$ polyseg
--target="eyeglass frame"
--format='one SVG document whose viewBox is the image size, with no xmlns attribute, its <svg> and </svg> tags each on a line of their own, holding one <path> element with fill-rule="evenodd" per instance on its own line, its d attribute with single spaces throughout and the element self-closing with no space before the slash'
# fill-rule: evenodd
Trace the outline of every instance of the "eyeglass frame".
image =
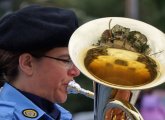
<svg viewBox="0 0 165 120">
<path fill-rule="evenodd" d="M 70 69 L 74 66 L 72 65 L 74 65 L 71 59 L 69 60 L 64 59 L 50 56 L 46 55 L 42 56 L 43 57 L 53 59 L 59 61 L 61 61 L 68 64 L 69 67 L 67 68 Z"/>
</svg>

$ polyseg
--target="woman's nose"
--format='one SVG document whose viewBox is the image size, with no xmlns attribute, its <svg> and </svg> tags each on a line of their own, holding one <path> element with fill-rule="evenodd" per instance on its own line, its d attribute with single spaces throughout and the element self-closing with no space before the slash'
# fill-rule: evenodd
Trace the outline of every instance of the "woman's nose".
<svg viewBox="0 0 165 120">
<path fill-rule="evenodd" d="M 72 68 L 68 70 L 68 75 L 73 76 L 71 77 L 76 77 L 80 75 L 80 71 L 74 64 Z"/>
</svg>

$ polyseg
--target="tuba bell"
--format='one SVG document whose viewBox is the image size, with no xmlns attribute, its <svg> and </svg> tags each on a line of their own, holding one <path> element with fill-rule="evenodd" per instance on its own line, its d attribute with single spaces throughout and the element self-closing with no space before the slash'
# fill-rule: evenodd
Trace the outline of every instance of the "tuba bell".
<svg viewBox="0 0 165 120">
<path fill-rule="evenodd" d="M 79 27 L 73 34 L 70 39 L 69 44 L 69 53 L 72 60 L 76 67 L 86 76 L 93 81 L 94 93 L 80 89 L 82 87 L 75 85 L 70 85 L 70 88 L 72 88 L 72 93 L 82 93 L 87 96 L 94 99 L 94 120 L 117 120 L 117 116 L 116 109 L 123 112 L 121 112 L 123 116 L 121 119 L 138 120 L 143 120 L 142 116 L 134 106 L 140 92 L 142 90 L 154 87 L 161 84 L 165 82 L 165 70 L 164 72 L 165 64 L 165 52 L 160 52 L 165 49 L 164 41 L 165 37 L 164 33 L 152 26 L 146 23 L 136 20 L 127 18 L 117 17 L 108 17 L 104 18 L 101 18 L 94 20 L 88 22 Z M 95 52 L 89 50 L 95 50 L 95 45 L 97 46 L 101 36 L 107 28 L 111 29 L 111 27 L 116 25 L 120 25 L 125 27 L 123 28 L 129 28 L 129 30 L 142 33 L 147 39 L 147 43 L 145 40 L 145 47 L 149 48 L 146 52 L 144 56 L 140 51 L 133 51 L 133 49 L 138 46 L 135 45 L 136 41 L 130 42 L 132 48 L 126 47 L 130 50 L 125 50 L 122 48 L 115 48 L 119 46 L 116 43 L 116 46 L 112 45 L 104 50 L 108 55 L 108 59 L 104 56 L 99 56 L 94 62 L 89 64 L 87 55 L 89 54 L 94 56 Z M 130 93 L 129 100 L 123 100 L 117 97 L 119 91 L 129 91 Z M 145 57 L 145 65 L 137 62 L 134 60 L 143 61 Z M 139 80 L 147 80 L 144 82 L 137 82 Z M 131 84 L 128 80 L 136 82 L 135 83 Z M 117 26 L 115 30 L 117 29 L 121 29 L 121 27 Z M 121 44 L 125 46 L 125 41 Z M 108 62 L 112 61 L 113 65 Z M 113 39 L 110 40 L 114 43 Z M 99 50 L 97 48 L 96 50 L 100 51 L 100 47 Z M 111 34 L 110 32 L 105 34 Z M 138 35 L 134 36 L 138 38 Z M 144 46 L 141 50 L 143 50 Z"/>
</svg>

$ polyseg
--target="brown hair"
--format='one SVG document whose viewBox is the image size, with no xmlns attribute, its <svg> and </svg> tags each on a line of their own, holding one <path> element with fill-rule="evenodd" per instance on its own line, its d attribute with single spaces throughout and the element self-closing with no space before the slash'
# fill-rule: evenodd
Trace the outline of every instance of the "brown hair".
<svg viewBox="0 0 165 120">
<path fill-rule="evenodd" d="M 0 85 L 1 87 L 4 83 L 5 82 L 11 82 L 12 78 L 14 81 L 14 79 L 18 74 L 18 65 L 19 53 L 16 54 L 11 52 L 0 49 Z"/>
</svg>

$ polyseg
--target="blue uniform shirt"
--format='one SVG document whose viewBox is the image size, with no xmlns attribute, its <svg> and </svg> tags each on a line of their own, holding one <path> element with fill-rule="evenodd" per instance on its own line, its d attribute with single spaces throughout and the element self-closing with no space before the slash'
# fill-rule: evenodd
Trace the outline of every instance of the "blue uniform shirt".
<svg viewBox="0 0 165 120">
<path fill-rule="evenodd" d="M 47 114 L 41 109 L 32 102 L 22 94 L 13 87 L 7 83 L 5 83 L 5 84 L 1 90 L 0 95 L 0 119 L 3 120 L 41 120 L 39 119 L 44 118 L 44 120 L 55 120 Z M 57 104 L 55 104 L 60 111 L 61 112 L 61 116 L 60 120 L 71 120 L 72 118 L 72 116 L 69 111 L 65 110 L 64 108 Z"/>
</svg>

